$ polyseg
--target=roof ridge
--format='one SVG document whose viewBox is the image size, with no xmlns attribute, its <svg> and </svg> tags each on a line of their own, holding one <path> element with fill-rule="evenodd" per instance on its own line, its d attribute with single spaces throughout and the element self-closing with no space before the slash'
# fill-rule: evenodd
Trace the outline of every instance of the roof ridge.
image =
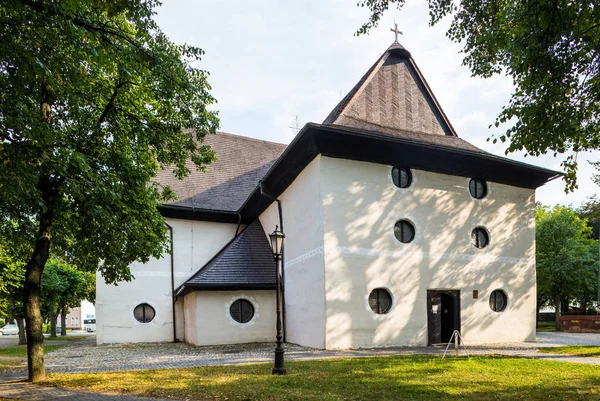
<svg viewBox="0 0 600 401">
<path fill-rule="evenodd" d="M 277 145 L 286 146 L 287 148 L 288 144 L 280 143 L 281 142 L 268 141 L 263 139 L 251 137 L 243 135 L 222 131 L 216 131 L 216 134 L 220 135 L 231 136 L 247 139 L 253 141 L 261 142 L 266 143 Z"/>
</svg>

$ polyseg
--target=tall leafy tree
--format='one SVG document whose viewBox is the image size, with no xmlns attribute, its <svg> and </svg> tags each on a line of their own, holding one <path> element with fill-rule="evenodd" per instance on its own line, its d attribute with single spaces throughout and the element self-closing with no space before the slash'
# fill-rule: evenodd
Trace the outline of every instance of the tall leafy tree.
<svg viewBox="0 0 600 401">
<path fill-rule="evenodd" d="M 30 238 L 23 237 L 27 235 L 27 230 L 13 221 L 5 221 L 4 224 L 0 224 L 0 312 L 11 321 L 16 321 L 19 331 L 19 345 L 26 345 L 26 340 L 24 320 L 24 311 L 22 302 L 25 270 L 25 265 L 24 261 L 31 253 Z"/>
<path fill-rule="evenodd" d="M 7 0 L 0 3 L 0 184 L 0 225 L 10 220 L 29 230 L 32 251 L 26 259 L 23 301 L 27 326 L 29 380 L 44 379 L 42 320 L 40 309 L 40 283 L 45 264 L 51 254 L 63 256 L 80 269 L 90 271 L 99 270 L 108 283 L 132 278 L 128 267 L 134 261 L 145 262 L 167 251 L 164 221 L 155 206 L 171 196 L 171 191 L 153 182 L 157 170 L 168 165 L 179 179 L 188 174 L 190 168 L 202 168 L 215 158 L 212 150 L 202 143 L 203 138 L 217 129 L 218 118 L 208 107 L 214 102 L 205 72 L 196 68 L 203 51 L 193 46 L 172 44 L 154 21 L 157 0 Z"/>
<path fill-rule="evenodd" d="M 600 52 L 600 10 L 593 0 L 571 1 L 554 1 L 546 0 L 501 2 L 493 0 L 428 0 L 430 15 L 430 25 L 435 25 L 446 17 L 453 19 L 446 35 L 452 40 L 463 45 L 464 63 L 474 75 L 486 78 L 496 74 L 503 74 L 512 78 L 515 89 L 508 104 L 502 109 L 494 124 L 510 123 L 510 128 L 493 140 L 508 141 L 507 153 L 522 150 L 533 156 L 549 153 L 562 154 L 562 165 L 565 170 L 566 191 L 576 189 L 577 152 L 600 148 Z M 385 11 L 394 4 L 400 10 L 404 5 L 406 0 L 359 0 L 358 5 L 369 9 L 371 13 L 368 21 L 358 30 L 357 34 L 364 34 L 377 25 Z"/>
<path fill-rule="evenodd" d="M 555 321 L 558 329 L 561 301 L 565 297 L 581 300 L 594 293 L 597 283 L 598 260 L 597 255 L 597 241 L 590 238 L 591 230 L 584 219 L 579 218 L 574 210 L 568 207 L 558 206 L 551 209 L 539 205 L 536 211 L 536 265 L 538 298 L 551 300 L 555 308 Z"/>
<path fill-rule="evenodd" d="M 56 324 L 57 318 L 60 314 L 61 320 L 61 335 L 66 335 L 66 316 L 69 309 L 80 306 L 83 300 L 93 298 L 92 292 L 95 292 L 95 277 L 93 273 L 83 272 L 68 264 L 58 259 L 50 259 L 46 264 L 42 278 L 41 285 L 41 312 L 49 318 L 51 327 L 51 336 L 56 337 Z"/>
</svg>

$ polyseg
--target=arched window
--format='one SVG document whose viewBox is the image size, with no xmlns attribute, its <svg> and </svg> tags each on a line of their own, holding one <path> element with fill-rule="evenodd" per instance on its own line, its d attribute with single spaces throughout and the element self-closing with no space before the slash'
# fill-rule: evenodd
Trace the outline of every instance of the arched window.
<svg viewBox="0 0 600 401">
<path fill-rule="evenodd" d="M 403 243 L 409 243 L 414 240 L 415 234 L 415 229 L 412 223 L 407 220 L 399 220 L 395 225 L 394 230 L 394 234 L 397 240 Z"/>
<path fill-rule="evenodd" d="M 409 168 L 401 167 L 396 166 L 392 168 L 392 178 L 394 185 L 400 188 L 407 188 L 411 185 L 412 181 L 412 174 Z"/>
<path fill-rule="evenodd" d="M 252 320 L 255 312 L 254 307 L 251 302 L 245 299 L 239 299 L 234 301 L 230 307 L 230 315 L 236 322 L 241 323 L 247 323 Z"/>
<path fill-rule="evenodd" d="M 507 296 L 505 292 L 497 289 L 491 293 L 489 301 L 489 305 L 492 310 L 496 312 L 501 312 L 506 309 L 507 303 Z"/>
<path fill-rule="evenodd" d="M 369 296 L 369 305 L 372 310 L 377 314 L 384 314 L 389 312 L 391 308 L 392 304 L 392 297 L 390 293 L 387 289 L 383 288 L 377 288 L 372 290 Z"/>
<path fill-rule="evenodd" d="M 154 318 L 156 313 L 153 307 L 146 303 L 138 304 L 134 309 L 134 316 L 136 320 L 142 323 L 147 323 L 151 322 Z"/>
<path fill-rule="evenodd" d="M 469 185 L 469 191 L 472 197 L 476 199 L 480 199 L 484 198 L 487 194 L 487 185 L 485 181 L 481 179 L 476 179 L 474 178 L 470 180 Z"/>
<path fill-rule="evenodd" d="M 481 249 L 486 247 L 489 243 L 489 235 L 486 229 L 482 227 L 477 227 L 472 231 L 471 236 L 472 244 L 476 247 Z"/>
</svg>

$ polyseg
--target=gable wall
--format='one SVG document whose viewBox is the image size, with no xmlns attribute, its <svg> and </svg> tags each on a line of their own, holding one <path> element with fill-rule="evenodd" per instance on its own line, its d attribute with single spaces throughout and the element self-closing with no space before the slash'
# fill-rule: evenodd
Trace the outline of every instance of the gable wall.
<svg viewBox="0 0 600 401">
<path fill-rule="evenodd" d="M 323 237 L 320 164 L 322 159 L 320 154 L 310 163 L 280 197 L 282 203 L 285 239 L 284 247 L 285 269 L 286 341 L 292 343 L 319 348 L 325 348 L 325 309 L 323 247 Z M 267 233 L 271 233 L 279 223 L 277 205 L 275 201 L 260 217 L 260 221 Z"/>
<path fill-rule="evenodd" d="M 490 194 L 483 200 L 472 199 L 468 191 L 468 178 L 413 170 L 414 182 L 410 188 L 400 189 L 392 184 L 390 166 L 323 157 L 321 161 L 326 299 L 326 348 L 354 348 L 359 347 L 427 344 L 427 289 L 457 289 L 461 291 L 461 321 L 463 338 L 467 344 L 487 342 L 510 342 L 535 339 L 536 282 L 535 275 L 535 191 L 488 182 Z M 393 305 L 389 314 L 379 315 L 372 312 L 368 304 L 370 290 L 384 286 L 393 294 Z M 393 232 L 395 222 L 403 217 L 409 219 L 416 226 L 416 238 L 411 244 L 402 244 L 395 239 Z M 495 313 L 488 306 L 489 294 L 496 289 L 503 289 L 508 295 L 508 306 L 504 312 Z M 490 233 L 491 243 L 487 248 L 477 249 L 471 244 L 470 233 L 478 225 L 486 227 Z M 479 290 L 479 298 L 474 300 L 472 290 Z"/>
<path fill-rule="evenodd" d="M 390 62 L 391 59 L 376 71 L 363 89 L 347 107 L 342 113 L 340 117 L 347 116 L 370 123 L 392 128 L 441 135 L 446 134 L 425 95 L 424 88 L 420 88 L 406 61 L 398 61 Z"/>
<path fill-rule="evenodd" d="M 134 279 L 130 282 L 121 282 L 118 286 L 106 285 L 101 275 L 97 273 L 96 302 L 97 330 L 97 343 L 115 343 L 173 341 L 171 290 L 171 264 L 170 255 L 166 254 L 161 259 L 152 259 L 146 264 L 135 263 L 130 266 Z M 175 289 L 200 268 L 233 238 L 237 226 L 233 224 L 174 219 L 167 219 L 167 223 L 173 227 L 174 251 Z M 135 306 L 144 302 L 149 304 L 156 310 L 156 317 L 152 322 L 143 324 L 136 321 L 132 314 Z M 177 333 L 180 340 L 184 339 L 183 327 L 184 321 L 183 306 L 176 307 Z"/>
</svg>

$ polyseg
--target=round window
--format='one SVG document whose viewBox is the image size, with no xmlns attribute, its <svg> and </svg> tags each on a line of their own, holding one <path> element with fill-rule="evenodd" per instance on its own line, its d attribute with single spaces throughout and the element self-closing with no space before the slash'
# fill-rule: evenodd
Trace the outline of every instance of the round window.
<svg viewBox="0 0 600 401">
<path fill-rule="evenodd" d="M 395 225 L 394 230 L 394 234 L 397 240 L 403 243 L 409 243 L 414 240 L 415 234 L 415 229 L 412 223 L 407 220 L 399 220 Z"/>
<path fill-rule="evenodd" d="M 400 188 L 407 188 L 411 185 L 412 181 L 412 174 L 409 168 L 401 167 L 396 166 L 392 168 L 392 178 L 394 185 Z"/>
<path fill-rule="evenodd" d="M 142 323 L 147 323 L 151 322 L 154 318 L 156 313 L 153 307 L 146 303 L 138 304 L 134 309 L 134 316 L 136 320 Z"/>
<path fill-rule="evenodd" d="M 495 290 L 490 294 L 489 304 L 491 309 L 496 312 L 501 312 L 506 308 L 507 304 L 507 296 L 505 292 L 501 290 Z"/>
<path fill-rule="evenodd" d="M 476 247 L 482 249 L 480 248 L 485 248 L 489 243 L 489 235 L 487 231 L 487 230 L 481 227 L 477 227 L 472 231 L 471 236 L 472 244 Z"/>
<path fill-rule="evenodd" d="M 252 320 L 255 312 L 254 307 L 251 302 L 245 299 L 239 299 L 234 301 L 230 307 L 230 315 L 236 322 L 241 323 L 247 323 Z"/>
<path fill-rule="evenodd" d="M 377 314 L 385 314 L 389 312 L 391 308 L 392 304 L 392 297 L 390 293 L 387 289 L 383 288 L 377 288 L 372 290 L 369 296 L 369 305 L 372 310 Z"/>
<path fill-rule="evenodd" d="M 476 179 L 474 178 L 470 180 L 469 185 L 469 191 L 472 197 L 476 199 L 480 199 L 484 198 L 487 194 L 487 185 L 485 181 L 481 179 Z"/>
</svg>

